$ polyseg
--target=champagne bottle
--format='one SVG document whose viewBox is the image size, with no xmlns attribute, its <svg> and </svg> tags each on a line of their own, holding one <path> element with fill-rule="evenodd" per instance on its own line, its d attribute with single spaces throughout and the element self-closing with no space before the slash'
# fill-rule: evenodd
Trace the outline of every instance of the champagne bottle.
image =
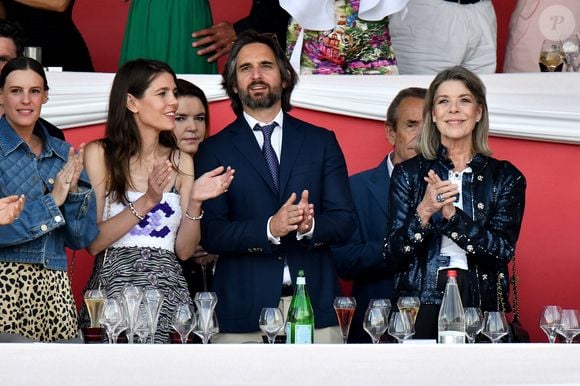
<svg viewBox="0 0 580 386">
<path fill-rule="evenodd" d="M 456 279 L 457 274 L 455 270 L 449 270 L 447 273 L 448 278 L 438 318 L 438 343 L 465 343 L 465 318 L 462 304 Z"/>
<path fill-rule="evenodd" d="M 291 301 L 287 317 L 286 332 L 286 343 L 297 344 L 312 344 L 314 340 L 314 315 L 310 299 L 306 289 L 306 280 L 304 276 L 304 270 L 299 270 L 297 278 L 295 291 Z"/>
</svg>

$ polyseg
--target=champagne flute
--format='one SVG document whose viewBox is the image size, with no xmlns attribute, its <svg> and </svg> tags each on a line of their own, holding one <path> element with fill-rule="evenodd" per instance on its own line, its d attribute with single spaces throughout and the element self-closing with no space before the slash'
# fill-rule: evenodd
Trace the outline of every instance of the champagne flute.
<svg viewBox="0 0 580 386">
<path fill-rule="evenodd" d="M 564 337 L 567 343 L 572 343 L 574 339 L 580 332 L 580 311 L 576 309 L 563 309 L 561 316 L 561 325 L 557 328 L 557 332 Z"/>
<path fill-rule="evenodd" d="M 144 294 L 143 290 L 139 287 L 130 283 L 125 285 L 122 291 L 122 296 L 123 302 L 126 308 L 126 314 L 128 326 L 127 331 L 127 335 L 128 341 L 131 345 L 134 341 L 134 338 L 136 323 L 140 305 L 142 301 Z"/>
<path fill-rule="evenodd" d="M 560 72 L 563 64 L 564 58 L 564 54 L 562 46 L 562 42 L 558 40 L 545 39 L 542 44 L 540 55 L 540 68 L 544 73 L 544 68 L 549 72 L 553 72 L 557 71 L 560 66 Z"/>
<path fill-rule="evenodd" d="M 501 339 L 503 337 L 508 334 L 509 330 L 509 326 L 506 319 L 504 312 L 494 311 L 486 311 L 484 314 L 484 326 L 482 332 L 484 335 L 490 339 L 493 344 L 498 343 Z"/>
<path fill-rule="evenodd" d="M 398 298 L 397 305 L 400 312 L 406 312 L 410 314 L 413 324 L 415 323 L 420 306 L 420 301 L 419 297 L 413 296 L 403 296 Z"/>
<path fill-rule="evenodd" d="M 394 312 L 391 316 L 389 320 L 388 330 L 388 334 L 395 338 L 399 343 L 403 343 L 401 342 L 415 334 L 414 325 L 411 318 L 410 314 L 407 312 Z"/>
<path fill-rule="evenodd" d="M 577 72 L 580 67 L 580 41 L 578 36 L 574 33 L 567 38 L 563 40 L 562 46 L 564 55 L 565 55 L 566 69 L 567 72 Z"/>
<path fill-rule="evenodd" d="M 196 320 L 196 316 L 195 312 L 190 304 L 182 303 L 177 306 L 174 315 L 172 319 L 172 326 L 175 331 L 179 334 L 182 344 L 186 343 L 189 335 L 195 327 Z"/>
<path fill-rule="evenodd" d="M 350 327 L 356 306 L 356 301 L 354 297 L 336 297 L 334 301 L 334 307 L 342 334 L 343 339 L 343 343 L 346 344 L 347 342 Z"/>
<path fill-rule="evenodd" d="M 219 333 L 219 325 L 216 312 L 214 311 L 212 314 L 212 318 L 210 324 L 208 337 L 208 341 L 211 341 L 211 338 L 215 335 Z"/>
<path fill-rule="evenodd" d="M 164 295 L 159 289 L 155 288 L 147 288 L 144 293 L 143 302 L 146 309 L 150 330 L 151 342 L 155 344 L 155 334 L 157 327 L 159 316 L 160 311 L 164 300 Z"/>
<path fill-rule="evenodd" d="M 266 307 L 262 309 L 259 319 L 259 324 L 260 328 L 264 333 L 267 336 L 269 344 L 273 344 L 277 335 L 284 325 L 284 319 L 282 313 L 279 308 L 270 307 Z"/>
<path fill-rule="evenodd" d="M 85 291 L 84 296 L 84 301 L 86 305 L 89 315 L 91 328 L 96 328 L 100 327 L 100 317 L 104 303 L 106 298 L 105 291 L 99 288 L 95 289 L 89 289 Z"/>
<path fill-rule="evenodd" d="M 464 312 L 465 316 L 465 326 L 466 336 L 469 343 L 475 343 L 475 339 L 478 334 L 482 331 L 483 327 L 483 316 L 480 308 L 476 307 L 467 307 Z"/>
<path fill-rule="evenodd" d="M 105 328 L 107 334 L 108 340 L 110 344 L 116 343 L 115 330 L 124 318 L 122 305 L 114 298 L 107 298 L 104 302 L 103 307 L 100 318 L 100 322 Z"/>
<path fill-rule="evenodd" d="M 562 311 L 561 307 L 554 305 L 545 306 L 541 313 L 539 327 L 544 331 L 548 338 L 550 343 L 555 343 L 556 338 L 557 334 L 557 330 L 560 326 L 561 323 Z"/>
<path fill-rule="evenodd" d="M 388 327 L 388 319 L 387 311 L 385 307 L 368 307 L 365 313 L 363 323 L 363 327 L 365 331 L 369 334 L 374 344 L 379 343 L 381 336 L 384 334 Z"/>
<path fill-rule="evenodd" d="M 209 339 L 209 327 L 211 320 L 211 318 L 218 300 L 217 295 L 213 292 L 197 292 L 194 298 L 194 301 L 197 307 L 198 313 L 199 322 L 203 333 L 202 340 L 204 344 L 207 344 Z"/>
<path fill-rule="evenodd" d="M 147 338 L 150 334 L 151 329 L 149 323 L 148 312 L 145 305 L 141 303 L 136 323 L 135 332 L 139 339 L 139 343 L 146 343 Z"/>
</svg>

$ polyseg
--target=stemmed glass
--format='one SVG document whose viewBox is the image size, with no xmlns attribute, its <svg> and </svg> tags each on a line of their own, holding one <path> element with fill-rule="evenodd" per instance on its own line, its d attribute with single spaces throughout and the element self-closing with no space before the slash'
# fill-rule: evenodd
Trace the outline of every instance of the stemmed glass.
<svg viewBox="0 0 580 386">
<path fill-rule="evenodd" d="M 147 338 L 150 334 L 151 329 L 149 322 L 148 312 L 144 304 L 142 303 L 139 308 L 139 311 L 136 323 L 135 332 L 138 337 L 140 343 L 146 343 Z"/>
<path fill-rule="evenodd" d="M 579 310 L 575 309 L 563 309 L 561 316 L 561 325 L 557 328 L 557 332 L 564 337 L 567 343 L 572 343 L 574 339 L 580 332 L 580 314 Z"/>
<path fill-rule="evenodd" d="M 155 333 L 157 329 L 158 320 L 160 311 L 164 300 L 164 295 L 159 289 L 155 288 L 147 288 L 144 293 L 143 299 L 143 303 L 147 312 L 148 322 L 150 329 L 151 342 L 155 344 Z"/>
<path fill-rule="evenodd" d="M 364 330 L 369 334 L 374 344 L 379 343 L 381 336 L 384 334 L 388 327 L 388 315 L 386 307 L 375 307 L 369 306 L 366 311 L 364 316 L 363 325 Z"/>
<path fill-rule="evenodd" d="M 558 40 L 553 40 L 547 39 L 543 41 L 540 53 L 540 58 L 539 58 L 541 70 L 544 71 L 544 67 L 548 72 L 553 72 L 558 71 L 558 67 L 560 67 L 563 63 L 564 54 L 562 46 L 562 42 Z"/>
<path fill-rule="evenodd" d="M 401 342 L 415 334 L 414 325 L 411 317 L 408 312 L 394 312 L 391 316 L 389 321 L 388 330 L 388 334 L 395 338 L 399 343 L 403 343 Z"/>
<path fill-rule="evenodd" d="M 577 72 L 580 67 L 580 41 L 578 36 L 574 33 L 567 38 L 563 40 L 562 46 L 565 57 L 566 67 L 566 72 Z"/>
<path fill-rule="evenodd" d="M 506 319 L 504 312 L 494 311 L 487 311 L 484 313 L 484 317 L 483 328 L 482 333 L 491 340 L 492 343 L 498 343 L 501 339 L 503 337 L 508 334 L 509 330 L 509 326 Z"/>
<path fill-rule="evenodd" d="M 182 344 L 186 343 L 189 335 L 195 327 L 196 321 L 196 314 L 194 310 L 192 305 L 184 303 L 178 305 L 172 319 L 172 326 L 175 331 L 179 334 Z"/>
<path fill-rule="evenodd" d="M 117 299 L 113 298 L 107 298 L 104 302 L 103 308 L 101 313 L 100 322 L 105 328 L 108 338 L 110 344 L 116 343 L 118 335 L 114 335 L 119 324 L 121 324 L 124 318 L 123 306 L 121 304 Z"/>
<path fill-rule="evenodd" d="M 557 329 L 560 328 L 561 323 L 562 311 L 561 307 L 554 305 L 545 306 L 541 314 L 539 324 L 540 328 L 544 331 L 548 338 L 550 343 L 555 343 L 557 335 Z"/>
<path fill-rule="evenodd" d="M 218 300 L 216 294 L 213 292 L 198 292 L 195 296 L 194 301 L 197 307 L 200 326 L 201 331 L 203 335 L 202 338 L 202 343 L 207 344 L 209 340 L 209 332 L 211 319 L 216 305 Z"/>
<path fill-rule="evenodd" d="M 214 310 L 213 314 L 212 312 L 212 317 L 209 328 L 208 341 L 211 341 L 211 338 L 215 335 L 219 333 L 219 325 L 217 317 L 217 315 Z"/>
<path fill-rule="evenodd" d="M 398 298 L 397 305 L 400 312 L 406 312 L 410 314 L 414 325 L 420 306 L 420 301 L 419 297 L 413 296 L 404 296 Z"/>
<path fill-rule="evenodd" d="M 342 334 L 343 339 L 343 343 L 346 344 L 347 342 L 350 327 L 356 306 L 356 301 L 354 297 L 336 297 L 334 301 L 334 307 Z"/>
<path fill-rule="evenodd" d="M 101 289 L 97 288 L 98 289 L 88 289 L 84 294 L 84 301 L 89 314 L 90 322 L 90 328 L 100 328 L 100 317 L 102 310 L 106 297 L 105 291 Z"/>
<path fill-rule="evenodd" d="M 273 344 L 277 335 L 284 325 L 284 319 L 282 313 L 279 308 L 270 307 L 262 308 L 259 320 L 259 324 L 260 328 L 264 333 L 267 336 L 269 344 Z"/>
<path fill-rule="evenodd" d="M 127 313 L 126 315 L 128 324 L 127 333 L 128 343 L 134 343 L 134 338 L 136 323 L 140 305 L 142 301 L 144 294 L 142 289 L 130 283 L 125 285 L 122 291 L 122 296 L 123 302 L 126 308 Z"/>
<path fill-rule="evenodd" d="M 483 327 L 483 316 L 480 308 L 476 307 L 467 307 L 464 312 L 465 316 L 465 331 L 468 343 L 475 343 L 475 339 L 478 334 L 482 331 Z"/>
</svg>

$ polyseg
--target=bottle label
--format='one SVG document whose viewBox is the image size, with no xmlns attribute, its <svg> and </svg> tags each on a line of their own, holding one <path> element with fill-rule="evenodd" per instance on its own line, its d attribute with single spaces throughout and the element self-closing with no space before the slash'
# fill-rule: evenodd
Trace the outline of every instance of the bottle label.
<svg viewBox="0 0 580 386">
<path fill-rule="evenodd" d="M 310 325 L 301 325 L 298 324 L 294 325 L 294 343 L 297 344 L 309 344 L 313 343 L 312 340 L 312 326 Z"/>
</svg>

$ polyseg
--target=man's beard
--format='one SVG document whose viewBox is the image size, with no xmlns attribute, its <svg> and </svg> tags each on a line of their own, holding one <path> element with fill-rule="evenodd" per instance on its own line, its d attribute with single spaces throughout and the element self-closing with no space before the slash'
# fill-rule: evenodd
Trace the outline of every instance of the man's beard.
<svg viewBox="0 0 580 386">
<path fill-rule="evenodd" d="M 282 88 L 278 87 L 273 89 L 270 88 L 267 94 L 262 96 L 257 97 L 253 97 L 250 92 L 240 90 L 239 95 L 241 101 L 243 105 L 251 109 L 264 109 L 272 107 L 276 103 L 281 100 Z M 249 86 L 250 88 L 256 84 L 253 84 Z"/>
</svg>

